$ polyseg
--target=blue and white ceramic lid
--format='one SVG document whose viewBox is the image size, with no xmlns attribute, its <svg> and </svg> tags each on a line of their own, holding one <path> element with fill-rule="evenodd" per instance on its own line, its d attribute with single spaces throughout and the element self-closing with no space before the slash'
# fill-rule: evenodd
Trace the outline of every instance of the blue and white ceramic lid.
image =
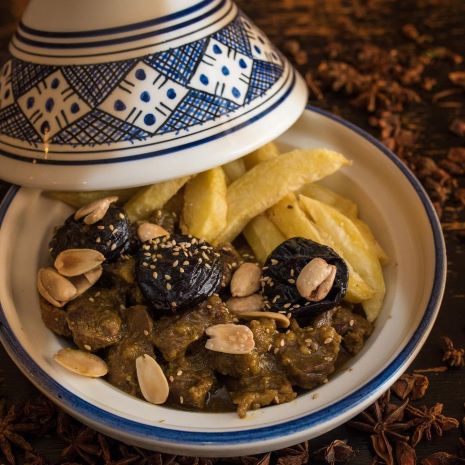
<svg viewBox="0 0 465 465">
<path fill-rule="evenodd" d="M 0 177 L 13 183 L 49 189 L 100 189 L 141 185 L 196 172 L 230 161 L 277 137 L 295 122 L 304 109 L 307 98 L 306 87 L 302 79 L 283 56 L 266 37 L 230 0 L 130 0 L 80 0 L 32 0 L 10 44 L 11 57 L 4 65 L 0 74 Z"/>
</svg>

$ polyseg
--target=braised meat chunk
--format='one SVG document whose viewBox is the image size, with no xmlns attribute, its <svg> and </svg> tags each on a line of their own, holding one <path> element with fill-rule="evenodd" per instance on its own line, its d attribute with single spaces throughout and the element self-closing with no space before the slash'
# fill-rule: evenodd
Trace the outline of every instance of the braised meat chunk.
<svg viewBox="0 0 465 465">
<path fill-rule="evenodd" d="M 366 339 L 369 337 L 373 330 L 373 325 L 367 319 L 360 315 L 353 312 L 348 308 L 340 306 L 338 307 L 333 316 L 333 325 L 338 334 L 342 336 L 342 342 L 343 346 L 350 354 L 354 355 L 358 353 L 362 348 Z"/>
<path fill-rule="evenodd" d="M 169 401 L 174 404 L 186 407 L 190 407 L 198 409 L 204 408 L 208 395 L 217 384 L 215 376 L 213 371 L 210 367 L 209 358 L 210 354 L 204 349 L 190 355 L 170 362 L 166 374 L 169 383 L 170 391 Z"/>
<path fill-rule="evenodd" d="M 274 345 L 274 349 L 279 364 L 287 375 L 292 384 L 306 389 L 310 389 L 327 381 L 327 376 L 335 371 L 335 363 L 340 349 L 341 337 L 332 326 L 322 326 L 318 328 L 308 327 L 300 328 L 294 319 L 290 331 L 284 334 L 280 334 L 275 338 Z"/>
<path fill-rule="evenodd" d="M 237 406 L 237 412 L 240 418 L 244 418 L 248 410 L 254 410 L 268 405 L 288 402 L 294 399 L 297 395 L 293 390 L 290 381 L 282 374 L 277 372 L 275 373 L 267 373 L 262 375 L 230 380 L 227 384 L 233 403 Z"/>
<path fill-rule="evenodd" d="M 40 306 L 42 319 L 45 325 L 52 331 L 59 336 L 70 337 L 72 336 L 71 330 L 69 329 L 66 317 L 66 311 L 60 308 L 54 306 L 47 302 L 44 298 L 40 297 Z"/>
<path fill-rule="evenodd" d="M 123 324 L 120 315 L 120 310 L 123 305 L 123 301 L 117 291 L 104 289 L 98 290 L 92 289 L 68 304 L 66 319 L 74 341 L 79 348 L 90 351 L 95 351 L 113 345 L 121 339 L 123 334 Z"/>
<path fill-rule="evenodd" d="M 202 303 L 192 310 L 187 312 L 180 316 L 163 317 L 156 321 L 153 336 L 153 342 L 158 349 L 162 352 L 164 358 L 168 361 L 184 356 L 187 349 L 191 344 L 203 336 L 207 327 L 217 324 L 232 322 L 232 318 L 226 306 L 218 296 L 214 295 Z"/>
<path fill-rule="evenodd" d="M 140 395 L 140 391 L 137 378 L 135 360 L 140 356 L 146 354 L 154 357 L 153 346 L 151 342 L 151 338 L 153 327 L 153 322 L 145 307 L 140 305 L 128 308 L 124 311 L 126 331 L 122 340 L 109 348 L 106 360 L 109 368 L 107 379 L 113 385 L 132 395 Z"/>
</svg>

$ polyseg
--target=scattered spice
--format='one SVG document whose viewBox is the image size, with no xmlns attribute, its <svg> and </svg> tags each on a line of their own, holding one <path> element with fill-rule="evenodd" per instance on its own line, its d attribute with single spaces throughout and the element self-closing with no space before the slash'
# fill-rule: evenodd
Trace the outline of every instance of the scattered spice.
<svg viewBox="0 0 465 465">
<path fill-rule="evenodd" d="M 390 403 L 390 392 L 389 390 L 368 409 L 360 414 L 357 419 L 348 423 L 349 426 L 371 434 L 371 442 L 376 455 L 388 465 L 394 465 L 393 450 L 391 441 L 399 441 L 408 442 L 409 437 L 399 433 L 403 431 L 407 431 L 411 426 L 411 422 L 404 421 L 404 412 L 408 406 L 408 400 L 404 401 L 400 406 Z"/>
<path fill-rule="evenodd" d="M 416 400 L 422 398 L 425 394 L 429 386 L 429 380 L 426 376 L 419 374 L 412 374 L 404 373 L 394 384 L 391 388 L 392 392 L 401 399 L 404 400 L 408 397 L 411 400 Z"/>
<path fill-rule="evenodd" d="M 461 349 L 456 349 L 451 339 L 446 336 L 442 337 L 443 349 L 443 354 L 442 361 L 448 364 L 448 366 L 453 367 L 461 368 L 461 367 L 465 366 L 465 362 L 464 357 L 465 351 L 462 347 Z M 464 191 L 464 202 L 465 200 L 465 189 Z"/>
<path fill-rule="evenodd" d="M 446 372 L 448 368 L 445 366 L 441 366 L 437 367 L 422 369 L 416 369 L 415 368 L 414 373 L 441 373 Z"/>
<path fill-rule="evenodd" d="M 411 405 L 406 405 L 406 411 L 412 420 L 412 423 L 415 424 L 415 429 L 411 439 L 411 443 L 414 447 L 425 438 L 429 441 L 433 438 L 433 433 L 438 436 L 442 436 L 444 432 L 459 427 L 459 422 L 455 418 L 449 417 L 442 414 L 443 404 L 437 402 L 435 405 L 429 408 L 425 406 L 422 406 L 418 408 Z"/>
<path fill-rule="evenodd" d="M 329 464 L 333 465 L 337 463 L 344 463 L 350 461 L 354 457 L 355 453 L 354 449 L 345 441 L 336 439 L 327 446 L 319 449 L 313 452 L 312 456 L 319 460 L 324 461 Z"/>
<path fill-rule="evenodd" d="M 309 457 L 309 453 L 308 442 L 306 442 L 299 444 L 295 446 L 283 449 L 277 452 L 279 456 L 276 462 L 276 465 L 304 465 L 308 463 Z"/>
<path fill-rule="evenodd" d="M 34 429 L 34 425 L 22 422 L 21 409 L 16 405 L 12 405 L 7 408 L 5 400 L 0 400 L 0 450 L 9 464 L 15 465 L 16 461 L 13 452 L 13 448 L 14 446 L 25 451 L 33 450 L 31 444 L 21 435 Z"/>
<path fill-rule="evenodd" d="M 406 442 L 402 441 L 397 441 L 395 450 L 396 454 L 396 458 L 398 465 L 416 465 L 416 454 L 415 449 Z"/>
<path fill-rule="evenodd" d="M 454 455 L 450 454 L 446 452 L 436 452 L 421 460 L 421 465 L 456 465 L 465 464 L 465 459 L 462 459 Z"/>
</svg>

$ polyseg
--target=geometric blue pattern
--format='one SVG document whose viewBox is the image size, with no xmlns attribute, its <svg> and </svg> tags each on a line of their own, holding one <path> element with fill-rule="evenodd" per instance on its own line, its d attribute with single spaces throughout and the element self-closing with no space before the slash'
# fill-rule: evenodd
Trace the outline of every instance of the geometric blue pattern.
<svg viewBox="0 0 465 465">
<path fill-rule="evenodd" d="M 267 91 L 276 81 L 282 75 L 282 69 L 279 65 L 259 60 L 254 60 L 250 82 L 249 89 L 246 98 L 245 103 L 249 103 L 251 101 L 267 92 Z"/>
<path fill-rule="evenodd" d="M 113 117 L 107 113 L 95 108 L 92 112 L 87 114 L 59 133 L 51 139 L 51 143 L 74 145 L 94 145 L 130 140 L 145 140 L 150 134 L 126 122 Z"/>
<path fill-rule="evenodd" d="M 196 68 L 198 63 L 202 56 L 208 39 L 201 39 L 201 40 L 176 48 L 148 56 L 143 61 L 169 78 L 185 86 L 187 85 Z"/>
<path fill-rule="evenodd" d="M 132 60 L 92 65 L 68 66 L 63 66 L 61 69 L 68 82 L 77 94 L 92 107 L 97 106 L 120 82 L 132 67 L 136 60 Z"/>
<path fill-rule="evenodd" d="M 12 80 L 13 90 L 15 97 L 18 98 L 24 94 L 56 69 L 56 67 L 43 65 L 36 65 L 13 59 L 12 76 L 21 76 L 21 78 L 16 80 Z"/>
<path fill-rule="evenodd" d="M 210 94 L 196 90 L 191 90 L 180 103 L 164 124 L 157 132 L 157 134 L 162 134 L 173 131 L 178 131 L 213 119 L 222 115 L 236 110 L 239 106 L 229 100 Z"/>
<path fill-rule="evenodd" d="M 234 49 L 252 58 L 252 54 L 249 42 L 241 22 L 241 16 L 239 16 L 227 26 L 219 31 L 212 35 L 213 38 Z"/>
<path fill-rule="evenodd" d="M 42 138 L 38 136 L 35 130 L 21 111 L 18 105 L 15 103 L 0 111 L 0 133 L 8 134 L 11 137 L 32 142 L 41 142 Z"/>
<path fill-rule="evenodd" d="M 277 52 L 262 33 L 242 14 L 238 14 L 229 24 L 207 37 L 157 53 L 124 60 L 99 64 L 54 66 L 27 63 L 12 57 L 12 84 L 14 96 L 18 103 L 3 100 L 3 108 L 0 112 L 0 134 L 33 143 L 42 141 L 43 134 L 48 134 L 49 142 L 58 145 L 90 146 L 135 140 L 143 140 L 171 132 L 188 131 L 195 134 L 196 128 L 225 114 L 237 112 L 269 91 L 282 76 L 284 63 Z M 8 74 L 8 67 L 2 70 Z"/>
</svg>

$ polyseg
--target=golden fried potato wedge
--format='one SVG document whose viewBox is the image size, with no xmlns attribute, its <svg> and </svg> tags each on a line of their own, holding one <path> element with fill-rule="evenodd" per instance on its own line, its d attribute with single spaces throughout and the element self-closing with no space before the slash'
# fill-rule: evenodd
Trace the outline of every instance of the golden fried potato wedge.
<svg viewBox="0 0 465 465">
<path fill-rule="evenodd" d="M 243 158 L 246 170 L 249 170 L 260 163 L 274 158 L 279 155 L 279 151 L 275 143 L 270 142 L 250 153 Z"/>
<path fill-rule="evenodd" d="M 318 200 L 335 208 L 350 218 L 356 218 L 358 215 L 358 207 L 356 203 L 349 199 L 342 196 L 318 183 L 311 183 L 304 186 L 300 189 L 299 193 L 308 197 Z"/>
<path fill-rule="evenodd" d="M 135 221 L 147 218 L 154 210 L 162 208 L 170 198 L 174 196 L 184 185 L 191 176 L 184 176 L 184 177 L 155 184 L 145 187 L 135 195 L 128 200 L 124 206 L 130 220 L 134 222 Z"/>
<path fill-rule="evenodd" d="M 268 217 L 287 239 L 294 237 L 302 237 L 313 240 L 315 242 L 322 244 L 323 241 L 316 225 L 311 221 L 300 207 L 296 197 L 293 193 L 287 195 L 270 208 L 267 212 Z"/>
<path fill-rule="evenodd" d="M 230 184 L 243 175 L 246 171 L 246 169 L 243 158 L 239 158 L 223 165 L 222 166 L 227 179 L 227 183 Z"/>
<path fill-rule="evenodd" d="M 143 188 L 139 187 L 135 187 L 135 188 L 95 191 L 72 192 L 70 191 L 47 191 L 43 192 L 44 196 L 61 201 L 75 208 L 79 208 L 104 197 L 117 196 L 118 198 L 118 203 L 124 203 Z"/>
<path fill-rule="evenodd" d="M 184 203 L 182 219 L 182 231 L 187 234 L 210 241 L 225 227 L 226 223 L 227 207 L 226 196 L 227 192 L 226 179 L 223 169 L 221 167 L 217 167 L 198 174 L 186 184 L 184 192 Z"/>
<path fill-rule="evenodd" d="M 285 240 L 284 236 L 271 220 L 263 214 L 261 214 L 251 220 L 244 229 L 243 233 L 248 243 L 258 260 L 263 264 L 274 249 Z"/>
<path fill-rule="evenodd" d="M 336 253 L 340 251 L 342 256 L 366 282 L 375 291 L 375 295 L 369 300 L 362 302 L 362 305 L 369 321 L 374 321 L 380 312 L 384 297 L 385 291 L 385 286 L 383 274 L 379 260 L 368 245 L 356 225 L 346 216 L 334 208 L 316 200 L 300 195 L 299 200 L 301 206 L 310 216 L 314 220 L 318 227 L 330 237 L 335 247 Z"/>
<path fill-rule="evenodd" d="M 267 211 L 267 215 L 283 234 L 288 239 L 294 237 L 303 237 L 328 246 L 334 249 L 346 262 L 349 269 L 349 276 L 348 287 L 345 300 L 354 303 L 359 303 L 374 296 L 374 290 L 355 272 L 350 264 L 336 248 L 333 243 L 330 236 L 321 231 L 315 223 L 309 219 L 305 213 L 300 207 L 295 194 L 290 194 L 273 206 Z"/>
<path fill-rule="evenodd" d="M 273 205 L 287 194 L 297 190 L 309 182 L 313 182 L 333 173 L 343 166 L 350 163 L 342 154 L 326 149 L 311 149 L 307 150 L 297 149 L 256 165 L 228 187 L 227 200 L 228 205 L 227 224 L 225 228 L 215 240 L 216 243 L 232 242 L 252 218 L 263 212 Z"/>
<path fill-rule="evenodd" d="M 389 257 L 374 236 L 369 226 L 364 222 L 358 218 L 352 218 L 353 223 L 355 224 L 364 238 L 367 244 L 378 258 L 383 266 L 389 264 Z"/>
</svg>

